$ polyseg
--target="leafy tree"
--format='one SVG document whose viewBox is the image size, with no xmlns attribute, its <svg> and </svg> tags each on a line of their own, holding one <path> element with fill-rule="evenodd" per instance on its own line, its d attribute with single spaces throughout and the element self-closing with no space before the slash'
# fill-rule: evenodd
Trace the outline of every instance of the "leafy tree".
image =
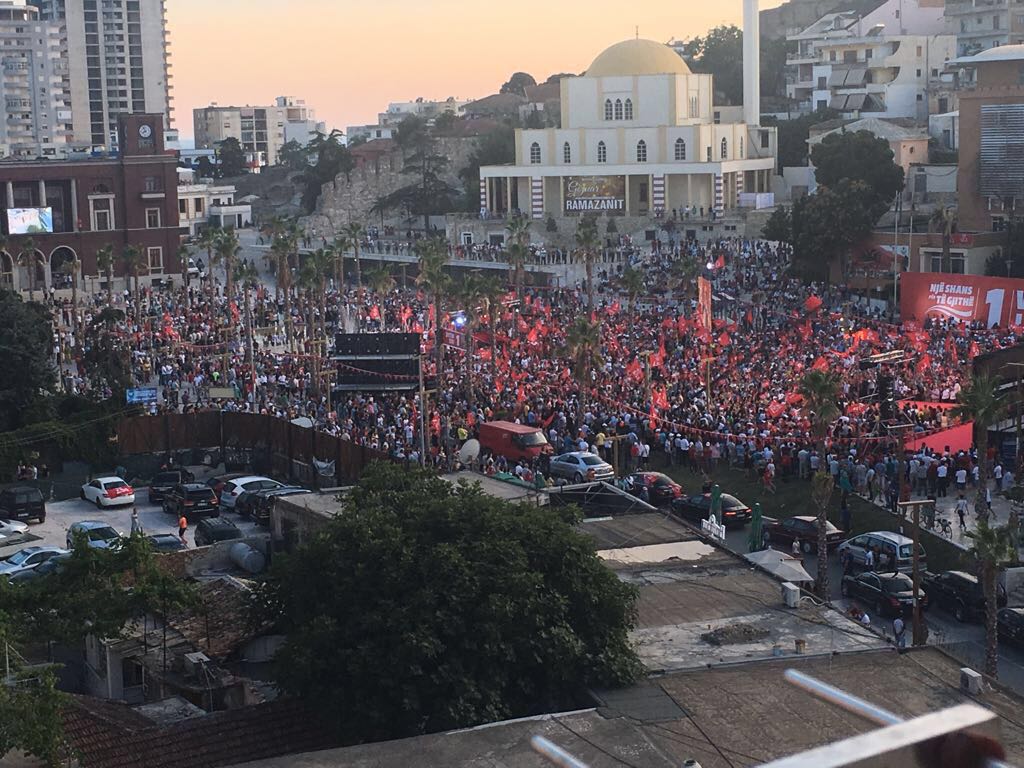
<svg viewBox="0 0 1024 768">
<path fill-rule="evenodd" d="M 475 213 L 479 211 L 479 189 L 480 175 L 479 170 L 481 166 L 510 164 L 515 162 L 515 151 L 514 128 L 506 124 L 500 124 L 496 128 L 481 136 L 476 141 L 475 148 L 469 158 L 467 165 L 458 172 L 463 183 L 465 206 L 466 211 Z"/>
<path fill-rule="evenodd" d="M 641 670 L 627 634 L 635 619 L 635 588 L 622 582 L 596 558 L 591 542 L 572 528 L 578 514 L 498 500 L 474 485 L 454 486 L 428 472 L 381 463 L 371 466 L 326 530 L 294 554 L 275 559 L 263 601 L 288 638 L 276 658 L 277 680 L 284 690 L 309 702 L 337 726 L 339 737 L 348 742 L 376 741 L 458 728 L 572 706 L 586 686 L 620 686 L 635 681 Z"/>
<path fill-rule="evenodd" d="M 37 286 L 38 272 L 40 261 L 40 257 L 37 251 L 34 239 L 28 236 L 22 243 L 19 259 L 20 263 L 27 269 L 29 288 L 29 300 L 35 302 L 35 291 Z"/>
<path fill-rule="evenodd" d="M 573 372 L 579 387 L 580 412 L 586 412 L 586 400 L 590 387 L 592 370 L 604 364 L 600 353 L 601 345 L 599 322 L 583 316 L 577 316 L 566 332 L 566 345 L 568 354 L 573 362 Z"/>
<path fill-rule="evenodd" d="M 343 230 L 343 234 L 347 242 L 351 245 L 353 252 L 356 275 L 358 298 L 360 303 L 362 303 L 363 295 L 363 287 L 360 254 L 360 250 L 366 231 L 362 224 L 358 222 L 350 222 Z M 384 262 L 382 255 L 381 262 L 382 267 Z"/>
<path fill-rule="evenodd" d="M 584 259 L 586 273 L 588 300 L 588 308 L 593 314 L 595 307 L 593 273 L 593 267 L 598 255 L 598 250 L 600 246 L 600 239 L 597 232 L 596 219 L 592 216 L 582 216 L 577 225 L 577 230 L 575 234 L 575 242 Z"/>
<path fill-rule="evenodd" d="M 114 277 L 114 266 L 115 260 L 112 246 L 108 244 L 98 249 L 96 254 L 97 268 L 100 275 L 106 274 L 107 282 L 106 289 L 108 306 L 113 304 L 112 292 Z"/>
<path fill-rule="evenodd" d="M 743 95 L 743 42 L 742 31 L 736 25 L 723 25 L 711 29 L 706 36 L 694 38 L 686 44 L 685 51 L 691 60 L 691 67 L 694 72 L 714 75 L 714 91 L 721 94 L 727 104 L 742 105 Z"/>
<path fill-rule="evenodd" d="M 21 750 L 39 759 L 48 766 L 60 766 L 65 752 L 64 746 L 62 709 L 66 702 L 66 695 L 57 689 L 57 674 L 53 667 L 34 667 L 30 670 L 21 668 L 15 663 L 11 679 L 0 686 L 0 755 L 4 755 L 13 750 Z"/>
<path fill-rule="evenodd" d="M 904 187 L 904 170 L 894 162 L 894 156 L 887 141 L 868 131 L 858 131 L 853 133 L 843 132 L 830 134 L 812 148 L 810 159 L 815 167 L 815 173 L 818 184 L 828 187 L 835 187 L 845 180 L 862 182 L 875 193 L 876 198 L 883 206 L 879 215 L 886 210 L 895 196 Z"/>
<path fill-rule="evenodd" d="M 308 164 L 303 173 L 305 185 L 302 200 L 303 209 L 310 214 L 315 210 L 323 186 L 328 183 L 333 183 L 340 174 L 348 175 L 356 165 L 351 155 L 350 149 L 342 143 L 343 133 L 334 129 L 330 134 L 316 133 L 306 149 L 307 157 L 314 160 L 313 165 Z"/>
<path fill-rule="evenodd" d="M 637 297 L 645 290 L 645 280 L 643 271 L 629 266 L 624 271 L 622 275 L 622 283 L 628 297 L 631 327 L 635 324 L 635 310 Z"/>
<path fill-rule="evenodd" d="M 197 170 L 200 177 L 203 178 L 212 179 L 217 177 L 217 169 L 211 160 L 206 156 L 201 156 L 197 162 Z"/>
<path fill-rule="evenodd" d="M 141 272 L 144 267 L 148 272 L 148 265 L 145 260 L 145 256 L 139 247 L 129 244 L 122 249 L 121 258 L 121 263 L 125 273 L 133 278 L 133 299 L 135 306 L 135 319 L 137 325 L 141 322 L 141 297 L 139 281 Z"/>
<path fill-rule="evenodd" d="M 762 121 L 765 126 L 775 126 L 777 130 L 778 154 L 778 168 L 791 167 L 808 166 L 808 141 L 811 127 L 815 125 L 841 117 L 841 113 L 827 108 L 789 120 L 780 120 L 773 116 L 765 116 Z M 764 76 L 764 68 L 761 75 Z"/>
<path fill-rule="evenodd" d="M 840 413 L 838 405 L 840 378 L 835 372 L 812 370 L 803 375 L 797 390 L 804 400 L 804 407 L 810 419 L 819 457 L 824 463 L 827 455 L 825 441 L 829 430 Z M 812 496 L 817 507 L 817 548 L 818 558 L 816 582 L 816 591 L 822 599 L 829 600 L 828 565 L 828 510 L 833 488 L 833 480 L 827 472 L 820 472 L 815 475 L 812 491 Z"/>
<path fill-rule="evenodd" d="M 455 113 L 447 109 L 435 118 L 433 127 L 436 135 L 444 135 L 452 132 L 459 119 Z"/>
<path fill-rule="evenodd" d="M 843 180 L 834 188 L 821 187 L 816 194 L 802 197 L 794 201 L 790 214 L 792 232 L 793 258 L 792 268 L 794 273 L 806 280 L 828 281 L 832 265 L 837 264 L 844 275 L 849 249 L 871 231 L 877 219 L 880 198 L 864 182 Z"/>
<path fill-rule="evenodd" d="M 281 148 L 278 154 L 278 158 L 279 164 L 284 166 L 290 170 L 296 172 L 303 172 L 307 170 L 309 165 L 308 161 L 309 157 L 307 149 L 294 139 L 285 143 Z"/>
<path fill-rule="evenodd" d="M 762 236 L 768 240 L 792 244 L 793 240 L 793 225 L 791 211 L 790 207 L 782 206 L 777 206 L 767 221 L 762 232 Z"/>
<path fill-rule="evenodd" d="M 1004 417 L 1008 405 L 999 397 L 998 383 L 986 375 L 974 375 L 968 385 L 958 393 L 958 405 L 953 412 L 956 417 L 974 423 L 974 442 L 977 447 L 979 459 L 977 492 L 975 504 L 975 513 L 979 519 L 987 517 L 986 493 L 989 469 L 987 460 L 990 428 Z"/>
<path fill-rule="evenodd" d="M 5 432 L 22 426 L 34 403 L 42 397 L 52 392 L 54 385 L 54 372 L 51 360 L 51 348 L 53 335 L 51 314 L 36 302 L 24 302 L 19 295 L 9 291 L 0 291 L 0 349 L 6 368 L 4 376 L 0 378 L 0 432 Z"/>
<path fill-rule="evenodd" d="M 415 282 L 430 296 L 434 306 L 434 338 L 436 366 L 436 374 L 439 392 L 442 386 L 443 375 L 444 341 L 442 323 L 444 302 L 451 289 L 452 279 L 445 270 L 447 259 L 447 244 L 442 238 L 425 238 L 417 243 L 416 249 L 419 261 L 419 273 Z"/>
<path fill-rule="evenodd" d="M 1017 548 L 1014 535 L 1009 527 L 990 527 L 987 518 L 979 518 L 976 530 L 967 532 L 967 537 L 972 540 L 971 550 L 980 565 L 982 587 L 985 600 L 985 627 L 986 643 L 984 669 L 984 674 L 992 680 L 998 679 L 998 619 L 997 580 L 1000 567 L 1003 563 L 1015 561 L 1017 557 Z"/>
<path fill-rule="evenodd" d="M 374 207 L 381 212 L 396 208 L 402 208 L 411 216 L 423 216 L 424 232 L 429 232 L 429 216 L 451 212 L 457 191 L 442 176 L 449 162 L 447 157 L 437 150 L 436 142 L 423 120 L 415 116 L 409 116 L 399 124 L 397 141 L 403 152 L 403 174 L 415 177 L 414 181 L 377 200 Z"/>
<path fill-rule="evenodd" d="M 942 240 L 942 250 L 941 271 L 946 274 L 951 273 L 951 249 L 952 235 L 956 230 L 958 223 L 958 213 L 956 208 L 952 206 L 941 206 L 934 211 L 929 220 L 929 229 L 940 233 Z"/>
<path fill-rule="evenodd" d="M 515 72 L 508 81 L 501 86 L 499 93 L 504 94 L 514 94 L 526 97 L 526 89 L 537 85 L 536 81 L 530 74 L 523 72 Z"/>
<path fill-rule="evenodd" d="M 217 173 L 217 178 L 228 178 L 243 175 L 246 171 L 246 160 L 245 153 L 237 138 L 233 137 L 228 137 L 216 143 Z"/>
<path fill-rule="evenodd" d="M 507 222 L 506 229 L 509 244 L 507 250 L 510 271 L 512 272 L 511 281 L 516 287 L 517 296 L 521 303 L 523 297 L 523 286 L 526 260 L 529 254 L 530 230 L 531 220 L 525 216 L 514 216 Z"/>
</svg>

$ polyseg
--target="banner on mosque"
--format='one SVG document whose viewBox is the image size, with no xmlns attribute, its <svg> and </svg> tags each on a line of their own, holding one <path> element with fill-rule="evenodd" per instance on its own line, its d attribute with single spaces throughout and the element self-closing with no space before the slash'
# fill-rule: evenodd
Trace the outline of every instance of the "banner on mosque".
<svg viewBox="0 0 1024 768">
<path fill-rule="evenodd" d="M 568 176 L 563 178 L 564 213 L 609 212 L 626 212 L 625 176 Z"/>
<path fill-rule="evenodd" d="M 981 321 L 989 328 L 995 325 L 1005 327 L 1024 324 L 1024 279 L 1018 279 L 932 273 L 905 273 L 900 276 L 901 301 L 900 307 L 903 320 L 922 320 L 928 317 L 942 317 L 967 322 Z"/>
</svg>

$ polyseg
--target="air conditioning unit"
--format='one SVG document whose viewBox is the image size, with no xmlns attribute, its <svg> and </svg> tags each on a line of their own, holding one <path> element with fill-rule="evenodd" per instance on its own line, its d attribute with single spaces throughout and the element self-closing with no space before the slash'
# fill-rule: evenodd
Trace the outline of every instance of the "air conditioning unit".
<svg viewBox="0 0 1024 768">
<path fill-rule="evenodd" d="M 186 676 L 197 677 L 200 671 L 204 665 L 209 663 L 210 659 L 202 652 L 192 652 L 194 653 L 185 654 L 183 658 L 184 664 L 184 671 Z"/>
<path fill-rule="evenodd" d="M 800 591 L 798 587 L 790 582 L 784 582 L 782 585 L 782 594 L 785 606 L 789 608 L 796 608 L 799 606 L 800 596 Z"/>
<path fill-rule="evenodd" d="M 960 669 L 960 688 L 962 692 L 972 695 L 979 695 L 983 693 L 983 678 L 981 674 L 967 667 Z"/>
</svg>

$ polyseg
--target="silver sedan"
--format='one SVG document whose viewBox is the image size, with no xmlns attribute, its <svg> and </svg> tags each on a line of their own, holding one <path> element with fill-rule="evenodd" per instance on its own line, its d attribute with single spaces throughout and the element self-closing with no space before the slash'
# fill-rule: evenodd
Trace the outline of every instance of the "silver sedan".
<svg viewBox="0 0 1024 768">
<path fill-rule="evenodd" d="M 550 462 L 550 474 L 554 477 L 560 477 L 576 483 L 580 483 L 598 480 L 614 480 L 614 468 L 596 455 L 589 452 L 578 451 L 564 454 L 552 458 Z"/>
</svg>

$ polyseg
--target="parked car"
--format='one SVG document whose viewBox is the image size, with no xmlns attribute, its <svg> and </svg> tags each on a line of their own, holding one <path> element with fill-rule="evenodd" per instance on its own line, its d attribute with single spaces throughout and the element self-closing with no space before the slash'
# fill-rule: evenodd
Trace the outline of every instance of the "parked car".
<svg viewBox="0 0 1024 768">
<path fill-rule="evenodd" d="M 134 504 L 135 500 L 134 489 L 122 478 L 112 476 L 95 479 L 82 486 L 80 497 L 95 504 L 99 508 L 121 505 Z"/>
<path fill-rule="evenodd" d="M 217 542 L 242 538 L 243 534 L 232 521 L 222 518 L 205 518 L 197 524 L 194 537 L 196 546 L 206 546 Z"/>
<path fill-rule="evenodd" d="M 219 517 L 220 511 L 214 491 L 205 484 L 190 483 L 175 485 L 166 495 L 163 501 L 163 512 L 179 517 L 183 515 L 190 521 L 205 517 Z"/>
<path fill-rule="evenodd" d="M 184 549 L 185 545 L 176 534 L 155 534 L 147 537 L 153 551 L 157 553 L 164 553 L 175 552 Z"/>
<path fill-rule="evenodd" d="M 875 570 L 890 572 L 897 570 L 909 573 L 912 569 L 913 540 L 905 536 L 887 531 L 877 531 L 858 535 L 840 544 L 838 548 L 841 557 L 845 554 L 850 560 L 852 568 L 856 571 L 865 569 L 865 556 L 869 549 L 875 552 Z M 918 544 L 920 570 L 925 571 L 927 559 L 924 548 Z M 881 560 L 884 554 L 886 561 Z"/>
<path fill-rule="evenodd" d="M 695 521 L 703 520 L 708 518 L 711 510 L 711 493 L 680 497 L 672 502 L 672 511 L 688 520 Z M 722 524 L 728 527 L 745 525 L 751 518 L 751 509 L 735 497 L 728 494 L 721 494 Z"/>
<path fill-rule="evenodd" d="M 8 580 L 13 584 L 23 583 L 47 576 L 58 572 L 64 567 L 64 562 L 72 556 L 72 552 L 64 552 L 53 556 L 31 569 L 19 571 L 9 576 Z"/>
<path fill-rule="evenodd" d="M 763 520 L 763 525 L 768 534 L 770 541 L 784 543 L 790 546 L 796 538 L 800 541 L 801 550 L 805 553 L 817 552 L 818 538 L 818 528 L 817 519 L 812 516 L 798 516 L 779 520 L 775 518 L 765 516 Z M 829 550 L 837 547 L 842 541 L 844 532 L 828 521 L 826 534 Z"/>
<path fill-rule="evenodd" d="M 552 477 L 567 479 L 574 483 L 580 483 L 601 480 L 609 481 L 614 479 L 614 470 L 612 466 L 595 454 L 583 451 L 575 451 L 551 458 L 549 472 Z"/>
<path fill-rule="evenodd" d="M 550 454 L 554 451 L 540 428 L 504 421 L 492 421 L 479 424 L 478 436 L 481 449 L 496 456 L 503 456 L 510 461 L 517 461 L 521 459 L 531 460 L 545 454 Z"/>
<path fill-rule="evenodd" d="M 0 519 L 0 536 L 5 538 L 20 535 L 26 532 L 28 528 L 27 524 L 17 521 L 13 521 L 4 519 Z"/>
<path fill-rule="evenodd" d="M 252 513 L 253 520 L 259 525 L 267 526 L 269 523 L 271 510 L 277 498 L 298 495 L 304 495 L 312 493 L 308 489 L 292 486 L 286 486 L 281 488 L 257 492 L 254 501 L 254 507 Z"/>
<path fill-rule="evenodd" d="M 194 478 L 192 474 L 186 470 L 177 469 L 179 470 L 161 471 L 153 479 L 150 484 L 148 497 L 151 504 L 162 503 L 163 499 L 167 492 L 177 485 L 192 482 Z"/>
<path fill-rule="evenodd" d="M 1019 647 L 1024 646 L 1024 608 L 1001 608 L 997 614 L 997 631 L 1000 640 Z"/>
<path fill-rule="evenodd" d="M 222 508 L 232 511 L 239 496 L 246 491 L 266 490 L 283 487 L 282 483 L 267 477 L 250 475 L 235 478 L 226 482 L 219 496 L 219 501 Z"/>
<path fill-rule="evenodd" d="M 632 495 L 640 497 L 642 487 L 647 489 L 647 501 L 654 506 L 670 503 L 683 495 L 683 489 L 681 485 L 663 473 L 657 472 L 644 471 L 633 473 L 627 480 L 627 485 L 632 482 L 632 489 L 627 488 Z"/>
<path fill-rule="evenodd" d="M 46 508 L 45 501 L 40 490 L 32 486 L 13 486 L 0 491 L 0 518 L 7 520 L 28 520 L 33 519 L 41 523 L 45 521 L 46 515 Z"/>
<path fill-rule="evenodd" d="M 922 580 L 923 588 L 928 594 L 933 605 L 953 614 L 957 621 L 963 622 L 984 620 L 986 603 L 983 588 L 976 576 L 962 571 L 946 571 L 938 573 L 924 573 Z M 1001 607 L 1006 605 L 1007 599 L 1004 589 L 1000 585 L 997 589 L 997 605 Z"/>
<path fill-rule="evenodd" d="M 212 488 L 219 499 L 224 487 L 226 483 L 232 480 L 248 476 L 247 473 L 229 473 L 212 477 L 206 481 L 206 485 Z"/>
<path fill-rule="evenodd" d="M 879 616 L 891 616 L 907 614 L 913 612 L 913 583 L 911 578 L 903 573 L 891 573 L 883 574 L 867 571 L 855 575 L 845 575 L 840 585 L 843 596 L 857 599 L 872 607 Z M 926 608 L 928 603 L 927 593 L 921 591 L 920 596 L 922 609 Z"/>
<path fill-rule="evenodd" d="M 30 546 L 16 552 L 0 562 L 0 576 L 10 576 L 25 571 L 34 569 L 56 555 L 68 553 L 68 550 L 52 546 Z"/>
<path fill-rule="evenodd" d="M 258 495 L 280 489 L 266 489 L 260 488 L 253 490 L 246 490 L 239 494 L 235 501 L 234 512 L 242 517 L 250 517 L 255 509 L 256 502 Z"/>
<path fill-rule="evenodd" d="M 80 521 L 72 524 L 67 531 L 66 542 L 68 550 L 73 549 L 76 539 L 80 536 L 84 536 L 89 547 L 97 549 L 105 549 L 114 548 L 122 539 L 122 535 L 107 523 L 99 521 Z"/>
</svg>

